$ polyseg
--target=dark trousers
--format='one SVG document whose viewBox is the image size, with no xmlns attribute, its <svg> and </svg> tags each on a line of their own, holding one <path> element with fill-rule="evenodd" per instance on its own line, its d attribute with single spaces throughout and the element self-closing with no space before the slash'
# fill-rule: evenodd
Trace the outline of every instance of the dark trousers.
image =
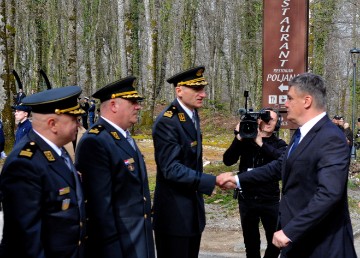
<svg viewBox="0 0 360 258">
<path fill-rule="evenodd" d="M 82 124 L 85 129 L 88 129 L 88 120 L 87 122 L 88 117 L 86 113 L 84 116 L 84 114 L 80 117 L 82 117 Z"/>
<path fill-rule="evenodd" d="M 267 247 L 263 258 L 276 258 L 279 256 L 280 250 L 272 244 L 273 235 L 276 230 L 278 217 L 279 204 L 279 200 L 270 200 L 248 199 L 239 199 L 239 208 L 244 240 L 246 251 L 246 258 L 261 258 L 260 249 L 261 243 L 260 238 L 259 223 L 261 221 L 264 228 L 267 241 Z"/>
<path fill-rule="evenodd" d="M 157 258 L 198 258 L 199 251 L 201 238 L 201 235 L 194 236 L 190 237 L 185 237 L 173 236 L 161 233 L 155 231 L 155 239 L 157 255 Z"/>
</svg>

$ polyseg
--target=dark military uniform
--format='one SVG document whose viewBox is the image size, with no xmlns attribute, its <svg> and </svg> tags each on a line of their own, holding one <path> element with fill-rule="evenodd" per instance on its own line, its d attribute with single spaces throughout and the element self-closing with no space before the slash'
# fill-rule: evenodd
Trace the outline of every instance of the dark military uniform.
<svg viewBox="0 0 360 258">
<path fill-rule="evenodd" d="M 196 127 L 188 115 L 180 105 L 177 99 L 172 104 L 163 111 L 158 117 L 153 128 L 153 136 L 155 151 L 155 156 L 157 167 L 156 186 L 154 198 L 154 226 L 158 257 L 179 257 L 176 250 L 187 249 L 193 249 L 186 253 L 193 253 L 197 258 L 201 236 L 205 226 L 205 212 L 203 194 L 210 195 L 215 187 L 216 176 L 203 173 L 202 158 L 202 143 L 199 120 L 196 112 L 195 117 Z M 188 80 L 199 78 L 196 85 L 202 85 L 203 80 L 202 72 L 195 75 L 196 71 L 204 68 L 198 68 L 181 74 L 179 77 L 189 84 Z M 176 243 L 176 247 L 171 245 L 169 241 Z"/>
<path fill-rule="evenodd" d="M 17 144 L 20 140 L 23 137 L 32 129 L 32 125 L 29 119 L 27 119 L 23 122 L 19 122 L 17 129 L 15 133 L 15 143 L 13 144 Z"/>
<path fill-rule="evenodd" d="M 31 130 L 14 148 L 7 158 L 1 174 L 1 190 L 3 194 L 4 225 L 2 245 L 2 257 L 67 258 L 83 258 L 83 241 L 85 237 L 85 211 L 80 184 L 76 172 L 70 169 L 56 151 L 35 132 Z M 78 112 L 78 106 L 72 106 L 73 102 L 66 99 L 69 95 L 81 93 L 81 89 L 75 85 L 70 88 L 66 87 L 52 90 L 48 90 L 47 94 L 39 93 L 29 96 L 28 104 L 40 101 L 51 103 L 36 110 L 38 112 L 58 112 L 62 113 L 73 112 L 75 116 Z M 50 107 L 58 104 L 59 109 L 55 111 Z M 60 99 L 61 104 L 55 99 L 58 94 Z M 76 104 L 76 96 L 72 101 Z"/>
<path fill-rule="evenodd" d="M 141 152 L 136 146 L 136 152 L 121 132 L 101 117 L 89 131 L 83 135 L 77 147 L 76 154 L 76 167 L 82 174 L 85 197 L 87 201 L 86 207 L 89 218 L 88 227 L 88 242 L 86 256 L 97 258 L 155 258 L 151 216 L 151 204 L 146 167 Z M 104 101 L 111 98 L 117 98 L 116 92 L 122 97 L 136 101 L 139 97 L 132 86 L 135 77 L 128 77 L 124 79 L 109 85 L 109 96 L 105 92 L 108 88 L 101 89 L 99 94 L 95 93 L 94 97 Z"/>
<path fill-rule="evenodd" d="M 31 108 L 32 107 L 21 104 L 20 105 L 12 107 L 15 111 L 23 111 L 27 113 L 27 118 L 26 117 L 25 121 L 21 122 L 18 123 L 17 128 L 15 134 L 15 141 L 14 145 L 18 143 L 21 139 L 23 137 L 32 129 L 32 125 L 29 119 L 28 118 L 30 116 L 31 112 Z"/>
</svg>

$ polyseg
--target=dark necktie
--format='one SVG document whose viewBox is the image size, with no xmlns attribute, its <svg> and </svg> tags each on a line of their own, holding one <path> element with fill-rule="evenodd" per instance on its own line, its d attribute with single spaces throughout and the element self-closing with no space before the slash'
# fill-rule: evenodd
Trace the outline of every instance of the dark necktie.
<svg viewBox="0 0 360 258">
<path fill-rule="evenodd" d="M 75 180 L 76 186 L 76 192 L 79 208 L 83 198 L 81 187 L 81 183 L 76 169 L 66 151 L 62 148 L 61 151 L 61 156 L 67 166 L 70 170 Z"/>
<path fill-rule="evenodd" d="M 196 114 L 194 110 L 193 112 L 192 121 L 196 129 L 197 129 L 196 116 Z"/>
<path fill-rule="evenodd" d="M 134 150 L 136 150 L 135 144 L 133 138 L 132 139 L 131 135 L 129 131 L 126 131 L 126 138 L 127 140 Z"/>
<path fill-rule="evenodd" d="M 297 147 L 299 143 L 299 141 L 301 137 L 301 133 L 299 127 L 295 132 L 294 137 L 294 141 L 288 155 L 289 157 L 290 155 Z"/>
</svg>

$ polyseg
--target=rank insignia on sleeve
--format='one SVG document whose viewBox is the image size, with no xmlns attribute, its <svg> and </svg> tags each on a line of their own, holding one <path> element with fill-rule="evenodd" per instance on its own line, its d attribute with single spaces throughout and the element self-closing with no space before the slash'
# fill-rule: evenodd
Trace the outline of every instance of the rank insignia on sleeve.
<svg viewBox="0 0 360 258">
<path fill-rule="evenodd" d="M 48 161 L 55 161 L 55 159 L 51 151 L 45 151 L 43 152 Z"/>
<path fill-rule="evenodd" d="M 118 140 L 120 140 L 120 138 L 117 132 L 115 130 L 114 132 L 110 132 L 113 137 L 114 138 Z"/>
<path fill-rule="evenodd" d="M 131 159 L 124 160 L 124 162 L 127 167 L 129 171 L 134 171 L 135 169 L 134 162 L 135 164 L 135 162 L 133 158 L 129 158 Z"/>
<path fill-rule="evenodd" d="M 178 113 L 179 120 L 182 122 L 186 122 L 185 114 L 183 113 Z"/>
<path fill-rule="evenodd" d="M 64 195 L 70 193 L 70 187 L 66 187 L 59 189 L 59 195 Z"/>
</svg>

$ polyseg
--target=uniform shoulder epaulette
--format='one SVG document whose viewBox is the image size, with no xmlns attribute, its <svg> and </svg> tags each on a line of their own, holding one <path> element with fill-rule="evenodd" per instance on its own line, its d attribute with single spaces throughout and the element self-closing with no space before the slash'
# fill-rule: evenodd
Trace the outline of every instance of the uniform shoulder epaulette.
<svg viewBox="0 0 360 258">
<path fill-rule="evenodd" d="M 164 112 L 163 116 L 165 117 L 172 118 L 174 114 L 176 114 L 178 111 L 177 107 L 173 105 L 170 105 L 168 109 L 166 109 L 168 110 Z"/>
<path fill-rule="evenodd" d="M 106 128 L 102 125 L 100 124 L 97 125 L 93 126 L 88 132 L 89 134 L 93 134 L 97 135 Z"/>
<path fill-rule="evenodd" d="M 27 159 L 32 159 L 35 153 L 38 148 L 37 144 L 33 141 L 29 141 L 31 142 L 27 142 L 21 150 L 18 155 L 18 157 L 29 158 Z"/>
</svg>

